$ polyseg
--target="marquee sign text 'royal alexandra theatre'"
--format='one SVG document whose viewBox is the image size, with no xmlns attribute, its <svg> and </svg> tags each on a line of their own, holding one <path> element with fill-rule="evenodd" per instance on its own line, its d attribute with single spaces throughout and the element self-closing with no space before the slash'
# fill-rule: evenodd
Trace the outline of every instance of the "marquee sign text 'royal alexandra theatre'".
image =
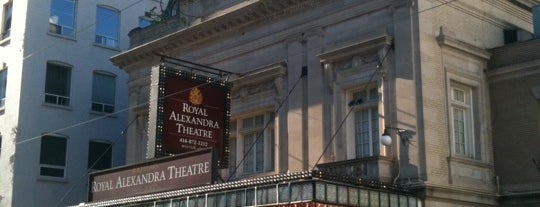
<svg viewBox="0 0 540 207">
<path fill-rule="evenodd" d="M 213 183 L 216 176 L 215 159 L 213 150 L 209 148 L 171 157 L 162 158 L 139 164 L 127 166 L 91 173 L 89 177 L 89 201 L 100 201 L 160 192 L 174 190 Z"/>
</svg>

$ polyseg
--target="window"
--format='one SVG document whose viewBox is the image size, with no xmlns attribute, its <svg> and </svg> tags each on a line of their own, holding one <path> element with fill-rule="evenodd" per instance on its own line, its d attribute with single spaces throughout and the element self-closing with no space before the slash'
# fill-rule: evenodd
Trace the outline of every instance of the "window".
<svg viewBox="0 0 540 207">
<path fill-rule="evenodd" d="M 90 141 L 89 143 L 88 160 L 88 169 L 96 170 L 100 170 L 107 169 L 111 167 L 112 157 L 112 145 L 109 143 L 97 141 Z"/>
<path fill-rule="evenodd" d="M 379 138 L 380 134 L 379 129 L 378 98 L 378 93 L 377 88 L 373 88 L 363 91 L 359 91 L 352 93 L 352 101 L 348 104 L 355 107 L 353 108 L 354 120 L 354 134 L 356 158 L 375 156 L 379 155 Z M 361 102 L 353 100 L 362 100 Z"/>
<path fill-rule="evenodd" d="M 102 112 L 106 113 L 110 113 L 114 112 L 115 98 L 115 87 L 116 89 L 115 81 L 116 77 L 112 74 L 108 73 L 104 71 L 97 71 L 99 72 L 94 72 L 93 77 L 92 101 L 92 111 Z"/>
<path fill-rule="evenodd" d="M 3 108 L 5 104 L 6 91 L 7 85 L 7 67 L 6 69 L 0 70 L 0 108 Z"/>
<path fill-rule="evenodd" d="M 46 79 L 45 92 L 45 102 L 48 103 L 60 105 L 68 106 L 70 101 L 70 80 L 71 76 L 70 71 L 70 67 L 49 63 L 47 63 Z"/>
<path fill-rule="evenodd" d="M 2 35 L 2 39 L 5 39 L 9 37 L 10 35 L 11 29 L 12 11 L 12 2 L 8 2 L 10 3 L 5 4 L 3 10 L 3 16 L 2 29 L 1 31 Z"/>
<path fill-rule="evenodd" d="M 75 20 L 75 14 L 76 0 L 51 0 L 51 4 L 49 22 L 49 32 L 56 34 L 73 37 L 74 36 Z"/>
<path fill-rule="evenodd" d="M 242 166 L 242 171 L 246 174 L 265 172 L 274 170 L 274 135 L 274 128 L 272 124 L 265 128 L 266 123 L 275 117 L 272 112 L 262 114 L 238 120 L 239 133 L 232 137 L 236 137 L 235 141 L 230 143 L 237 143 L 236 148 L 241 154 L 237 152 L 235 160 L 241 160 L 239 156 L 245 156 Z"/>
<path fill-rule="evenodd" d="M 41 140 L 40 163 L 40 175 L 44 176 L 59 177 L 63 178 L 65 175 L 66 158 L 67 150 L 67 138 L 58 136 L 48 135 L 44 135 Z"/>
<path fill-rule="evenodd" d="M 113 48 L 118 48 L 119 30 L 119 11 L 110 9 L 98 5 L 96 15 L 96 28 L 95 43 L 101 45 Z"/>
<path fill-rule="evenodd" d="M 455 154 L 465 156 L 471 158 L 475 158 L 475 149 L 474 128 L 472 98 L 472 89 L 467 86 L 455 83 L 451 85 L 450 103 L 451 131 L 453 140 L 454 150 Z"/>
</svg>

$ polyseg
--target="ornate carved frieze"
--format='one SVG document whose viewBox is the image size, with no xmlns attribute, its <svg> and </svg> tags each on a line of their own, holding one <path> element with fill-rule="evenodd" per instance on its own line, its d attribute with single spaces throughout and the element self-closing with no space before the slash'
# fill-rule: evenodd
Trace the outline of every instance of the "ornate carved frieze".
<svg viewBox="0 0 540 207">
<path fill-rule="evenodd" d="M 378 59 L 378 54 L 374 53 L 370 54 L 362 55 L 356 55 L 348 59 L 344 60 L 334 63 L 334 69 L 338 71 L 345 70 L 360 68 L 365 65 L 372 65 L 374 62 L 375 64 L 378 62 L 379 58 Z"/>
<path fill-rule="evenodd" d="M 283 96 L 284 92 L 285 82 L 284 78 L 286 73 L 286 71 L 284 63 L 281 63 L 263 67 L 259 69 L 254 70 L 235 80 L 233 80 L 233 87 L 231 93 L 231 100 L 236 101 L 242 99 L 253 98 L 257 97 L 261 95 L 270 95 L 279 100 L 279 98 Z"/>
<path fill-rule="evenodd" d="M 269 80 L 267 81 L 262 83 L 258 83 L 253 85 L 246 85 L 233 89 L 232 92 L 231 99 L 238 99 L 243 98 L 254 95 L 270 91 L 272 91 L 272 93 L 275 93 L 276 89 L 274 80 Z"/>
</svg>

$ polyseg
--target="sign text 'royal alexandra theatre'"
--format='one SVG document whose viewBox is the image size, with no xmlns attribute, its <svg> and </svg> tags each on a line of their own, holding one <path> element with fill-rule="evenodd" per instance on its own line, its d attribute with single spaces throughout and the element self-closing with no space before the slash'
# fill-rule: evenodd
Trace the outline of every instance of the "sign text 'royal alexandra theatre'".
<svg viewBox="0 0 540 207">
<path fill-rule="evenodd" d="M 218 166 L 222 167 L 226 167 L 228 158 L 227 150 L 228 146 L 228 129 L 230 109 L 230 93 L 231 85 L 229 82 L 212 78 L 162 65 L 160 68 L 156 136 L 156 141 L 155 152 L 158 157 L 189 152 L 194 150 L 206 148 L 211 148 L 215 149 L 218 157 Z"/>
<path fill-rule="evenodd" d="M 91 173 L 89 180 L 89 201 L 101 201 L 106 200 L 167 191 L 208 184 L 212 184 L 216 176 L 215 160 L 213 150 L 209 148 L 179 155 L 160 159 L 144 163 Z"/>
</svg>

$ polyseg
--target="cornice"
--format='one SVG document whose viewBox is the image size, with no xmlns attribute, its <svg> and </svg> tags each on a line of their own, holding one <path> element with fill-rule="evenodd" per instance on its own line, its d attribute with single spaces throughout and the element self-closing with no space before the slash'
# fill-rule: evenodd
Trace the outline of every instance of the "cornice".
<svg viewBox="0 0 540 207">
<path fill-rule="evenodd" d="M 328 0 L 301 0 L 279 1 L 253 0 L 251 1 L 244 1 L 227 9 L 218 11 L 203 18 L 202 21 L 190 26 L 138 46 L 131 49 L 118 55 L 114 56 L 110 59 L 116 66 L 123 68 L 137 61 L 159 54 L 167 54 L 168 52 L 176 49 L 203 42 L 209 39 L 218 37 L 224 33 L 264 20 L 288 14 L 290 10 L 295 10 L 308 2 L 312 6 L 326 2 Z"/>
<path fill-rule="evenodd" d="M 384 30 L 374 30 L 366 32 L 365 35 L 359 35 L 366 37 L 359 41 L 349 42 L 332 47 L 325 50 L 322 54 L 318 55 L 319 59 L 324 63 L 332 62 L 340 59 L 348 57 L 352 55 L 359 54 L 376 53 L 380 49 L 393 44 L 393 38 Z"/>
<path fill-rule="evenodd" d="M 516 4 L 524 9 L 529 10 L 534 6 L 539 5 L 540 5 L 540 0 L 508 0 L 511 2 L 515 4 Z"/>
<path fill-rule="evenodd" d="M 489 69 L 486 74 L 488 78 L 489 82 L 495 82 L 513 79 L 525 77 L 536 74 L 540 74 L 540 58 L 539 60 L 535 60 L 527 62 L 516 64 L 511 65 L 498 68 Z"/>
<path fill-rule="evenodd" d="M 484 4 L 481 8 L 470 3 L 478 1 L 459 1 L 448 3 L 447 0 L 436 0 L 446 6 L 453 8 L 470 16 L 502 28 L 511 28 L 516 27 L 516 23 L 508 19 L 501 18 L 494 14 L 495 10 L 491 10 L 486 6 L 489 6 L 516 18 L 528 24 L 532 24 L 532 16 L 531 12 L 524 9 L 513 4 L 507 0 L 494 0 L 480 1 Z M 525 28 L 527 29 L 533 29 L 532 28 Z"/>
<path fill-rule="evenodd" d="M 231 80 L 235 87 L 241 87 L 254 84 L 260 83 L 277 77 L 284 76 L 287 74 L 286 65 L 285 61 L 265 66 L 245 73 L 241 76 L 237 78 Z"/>
<path fill-rule="evenodd" d="M 436 38 L 438 42 L 438 44 L 442 47 L 446 47 L 458 50 L 458 51 L 472 55 L 482 59 L 489 60 L 492 54 L 484 49 L 483 49 L 470 44 L 444 33 L 444 29 L 441 26 L 439 35 Z"/>
</svg>

